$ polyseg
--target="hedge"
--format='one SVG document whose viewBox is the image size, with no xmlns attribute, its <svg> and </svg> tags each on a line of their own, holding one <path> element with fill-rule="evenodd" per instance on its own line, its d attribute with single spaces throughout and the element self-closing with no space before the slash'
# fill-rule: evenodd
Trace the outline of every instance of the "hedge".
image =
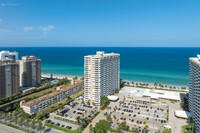
<svg viewBox="0 0 200 133">
<path fill-rule="evenodd" d="M 60 130 L 71 133 L 79 133 L 76 131 L 72 130 L 62 127 L 51 124 L 46 122 L 45 125 L 46 126 Z"/>
</svg>

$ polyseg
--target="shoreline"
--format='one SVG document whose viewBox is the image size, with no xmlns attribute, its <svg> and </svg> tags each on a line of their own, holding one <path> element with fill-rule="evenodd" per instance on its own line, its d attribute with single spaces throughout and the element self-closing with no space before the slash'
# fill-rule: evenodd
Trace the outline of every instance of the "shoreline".
<svg viewBox="0 0 200 133">
<path fill-rule="evenodd" d="M 53 74 L 53 78 L 56 78 L 61 79 L 66 77 L 70 80 L 75 77 L 78 77 L 79 80 L 81 78 L 85 76 L 68 75 L 56 74 L 51 73 Z M 178 85 L 164 84 L 155 82 L 158 84 L 160 84 L 174 87 L 174 86 L 178 88 L 185 87 L 186 87 L 187 91 L 188 90 L 188 86 Z M 46 77 L 50 78 L 50 75 L 52 74 L 46 73 L 42 73 L 41 75 L 42 77 Z M 148 82 L 133 81 L 134 82 L 137 83 L 148 83 L 149 85 L 154 86 L 154 83 Z M 123 79 L 123 81 L 131 83 L 132 81 L 131 80 L 129 80 Z"/>
<path fill-rule="evenodd" d="M 53 74 L 53 78 L 55 78 L 62 79 L 66 77 L 70 80 L 74 78 L 74 77 L 78 77 L 78 79 L 82 78 L 84 76 L 80 76 L 68 75 L 55 74 L 51 73 Z M 50 78 L 51 74 L 46 73 L 42 73 L 41 75 L 42 77 L 46 77 Z"/>
</svg>

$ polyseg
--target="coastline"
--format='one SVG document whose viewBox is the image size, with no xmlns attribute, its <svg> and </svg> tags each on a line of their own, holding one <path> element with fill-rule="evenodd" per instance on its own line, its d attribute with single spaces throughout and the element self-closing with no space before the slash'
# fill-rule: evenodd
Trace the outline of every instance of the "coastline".
<svg viewBox="0 0 200 133">
<path fill-rule="evenodd" d="M 53 78 L 55 78 L 62 79 L 66 77 L 70 80 L 74 78 L 75 77 L 77 77 L 79 79 L 83 77 L 84 76 L 80 76 L 68 75 L 55 74 L 51 73 L 53 74 Z M 42 73 L 41 75 L 42 77 L 46 77 L 50 78 L 51 74 L 46 73 Z"/>
<path fill-rule="evenodd" d="M 61 79 L 66 77 L 70 80 L 75 77 L 78 77 L 78 79 L 82 78 L 83 76 L 69 75 L 55 74 L 51 73 L 53 74 L 53 78 L 56 78 Z M 178 88 L 185 87 L 186 87 L 187 91 L 188 90 L 188 86 L 176 85 L 167 84 L 157 83 L 158 84 L 167 85 L 169 87 L 170 86 L 174 87 L 174 86 Z M 154 86 L 154 83 L 148 82 L 133 81 L 134 82 L 136 83 L 140 83 L 138 84 L 143 83 L 147 83 L 151 86 Z M 42 77 L 46 77 L 50 78 L 51 74 L 47 73 L 42 73 L 41 75 Z M 123 79 L 124 82 L 128 82 L 131 83 L 132 81 L 130 80 Z"/>
</svg>

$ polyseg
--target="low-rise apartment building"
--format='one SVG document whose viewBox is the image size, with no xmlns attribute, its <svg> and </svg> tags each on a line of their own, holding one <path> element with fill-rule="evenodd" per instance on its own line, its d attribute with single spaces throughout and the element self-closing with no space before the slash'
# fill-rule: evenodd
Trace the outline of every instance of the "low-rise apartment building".
<svg viewBox="0 0 200 133">
<path fill-rule="evenodd" d="M 77 80 L 76 81 L 72 80 L 72 84 L 66 87 L 62 88 L 60 88 L 54 92 L 51 93 L 46 95 L 33 100 L 28 102 L 21 101 L 20 106 L 25 112 L 31 115 L 36 114 L 36 113 L 41 111 L 48 107 L 53 105 L 58 102 L 63 100 L 68 97 L 82 90 L 84 86 L 83 81 Z"/>
</svg>

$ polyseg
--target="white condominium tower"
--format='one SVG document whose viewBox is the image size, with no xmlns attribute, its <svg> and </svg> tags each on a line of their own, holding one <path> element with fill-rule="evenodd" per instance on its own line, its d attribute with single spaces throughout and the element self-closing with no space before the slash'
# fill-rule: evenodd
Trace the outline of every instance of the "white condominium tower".
<svg viewBox="0 0 200 133">
<path fill-rule="evenodd" d="M 16 52 L 2 51 L 0 53 L 0 60 L 4 60 L 11 59 L 15 61 L 19 60 L 18 59 L 18 53 Z"/>
<path fill-rule="evenodd" d="M 192 115 L 193 120 L 195 127 L 195 131 L 196 133 L 200 133 L 200 55 L 196 55 L 198 56 L 194 58 L 190 58 L 189 61 L 189 109 Z"/>
<path fill-rule="evenodd" d="M 100 106 L 101 104 L 101 97 L 103 96 L 107 96 L 113 94 L 113 91 L 120 88 L 120 54 L 112 53 L 106 53 L 99 51 L 101 52 L 97 52 L 96 55 L 89 55 L 84 57 L 84 101 L 86 102 L 90 101 L 90 105 Z"/>
</svg>

